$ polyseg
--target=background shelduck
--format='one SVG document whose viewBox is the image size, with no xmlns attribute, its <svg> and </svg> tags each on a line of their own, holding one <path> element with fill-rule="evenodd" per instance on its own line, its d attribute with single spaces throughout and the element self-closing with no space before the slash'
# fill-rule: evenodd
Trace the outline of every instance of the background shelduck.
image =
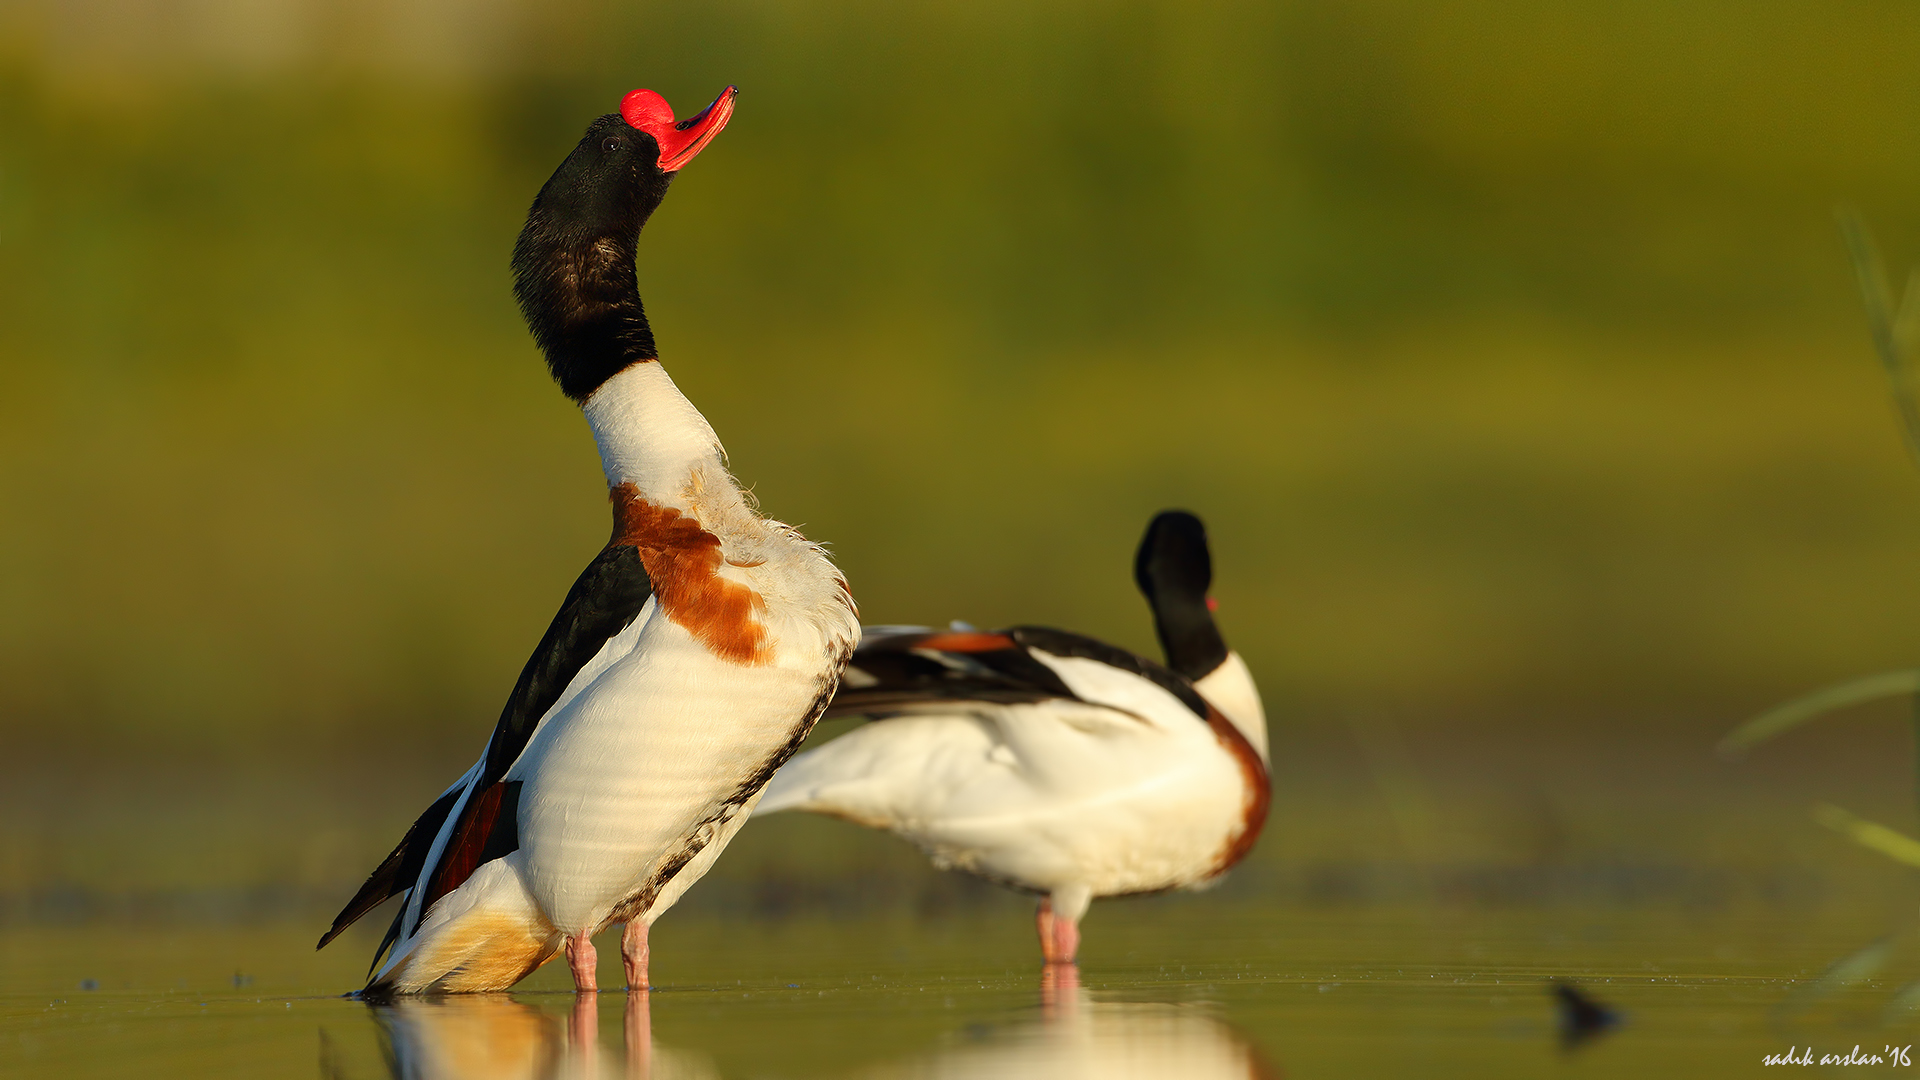
<svg viewBox="0 0 1920 1080">
<path fill-rule="evenodd" d="M 480 760 L 425 811 L 320 939 L 322 946 L 374 906 L 395 895 L 405 898 L 377 954 L 369 993 L 506 989 L 565 947 L 578 990 L 595 990 L 594 932 L 624 922 L 622 948 L 629 988 L 646 987 L 647 927 L 705 873 L 747 817 L 771 774 L 792 754 L 827 705 L 858 634 L 857 616 L 843 577 L 819 548 L 785 525 L 758 517 L 729 473 L 716 434 L 661 367 L 636 285 L 637 237 L 676 174 L 726 125 L 735 104 L 731 86 L 701 114 L 679 123 L 659 94 L 639 89 L 625 96 L 619 114 L 600 117 L 538 194 L 511 261 L 519 304 L 561 390 L 581 406 L 598 445 L 613 507 L 613 537 L 577 580 L 522 672 Z"/>
<path fill-rule="evenodd" d="M 827 714 L 862 714 L 877 720 L 798 756 L 775 776 L 756 814 L 802 809 L 892 831 L 921 847 L 936 863 L 1042 896 L 1036 922 L 1047 962 L 1072 962 L 1079 940 L 1078 921 L 1092 898 L 1205 886 L 1248 854 L 1263 826 L 1269 802 L 1266 725 L 1259 695 L 1241 658 L 1226 647 L 1212 616 L 1210 556 L 1203 524 L 1191 514 L 1169 510 L 1153 519 L 1137 552 L 1136 579 L 1152 608 L 1168 667 L 1079 634 L 1026 625 L 992 632 L 871 627 L 857 649 Z"/>
</svg>

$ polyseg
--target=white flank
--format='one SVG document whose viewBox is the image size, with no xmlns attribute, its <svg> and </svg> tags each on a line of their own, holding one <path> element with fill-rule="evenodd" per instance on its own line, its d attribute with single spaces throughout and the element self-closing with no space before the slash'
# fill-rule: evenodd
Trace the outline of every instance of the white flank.
<svg viewBox="0 0 1920 1080">
<path fill-rule="evenodd" d="M 1034 655 L 1092 703 L 1061 701 L 1004 705 L 970 702 L 867 724 L 792 760 L 770 783 L 758 814 L 801 808 L 892 831 L 922 847 L 937 863 L 1058 896 L 1115 894 L 1197 885 L 1215 876 L 1219 854 L 1243 825 L 1245 782 L 1240 767 L 1210 728 L 1168 692 L 1135 675 L 1086 658 L 1060 658 L 1035 650 Z"/>
</svg>

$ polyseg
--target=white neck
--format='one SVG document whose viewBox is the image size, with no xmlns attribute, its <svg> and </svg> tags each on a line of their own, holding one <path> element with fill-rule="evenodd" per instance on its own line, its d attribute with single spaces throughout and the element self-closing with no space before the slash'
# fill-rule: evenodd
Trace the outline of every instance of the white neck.
<svg viewBox="0 0 1920 1080">
<path fill-rule="evenodd" d="M 724 451 L 707 420 L 679 390 L 658 361 L 635 363 L 603 382 L 581 406 L 598 445 L 609 487 L 631 482 L 642 496 L 656 503 L 679 504 L 692 474 L 710 465 L 724 471 Z"/>
<path fill-rule="evenodd" d="M 1226 659 L 1215 669 L 1194 683 L 1194 688 L 1235 726 L 1265 761 L 1269 760 L 1266 718 L 1258 690 L 1244 661 L 1237 652 L 1229 651 Z"/>
</svg>

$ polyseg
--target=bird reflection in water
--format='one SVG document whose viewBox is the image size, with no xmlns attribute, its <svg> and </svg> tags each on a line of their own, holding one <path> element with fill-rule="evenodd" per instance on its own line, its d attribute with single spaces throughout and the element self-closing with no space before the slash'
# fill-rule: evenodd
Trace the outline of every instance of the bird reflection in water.
<svg viewBox="0 0 1920 1080">
<path fill-rule="evenodd" d="M 900 1077 L 979 1080 L 1117 1080 L 1182 1078 L 1186 1080 L 1244 1080 L 1279 1077 L 1282 1072 L 1269 1066 L 1239 1034 L 1209 1013 L 1207 1006 L 1164 1003 L 1095 1001 L 1079 984 L 1076 965 L 1050 964 L 1041 974 L 1039 1018 L 970 1031 L 928 1057 L 880 1067 L 863 1074 L 871 1080 Z"/>
<path fill-rule="evenodd" d="M 713 1080 L 720 1074 L 702 1058 L 653 1046 L 647 993 L 627 994 L 623 1013 L 624 1055 L 600 1044 L 599 994 L 576 994 L 572 1009 L 564 1018 L 503 994 L 454 995 L 402 999 L 370 1006 L 384 1038 L 387 1065 L 394 1080 Z"/>
<path fill-rule="evenodd" d="M 1200 1005 L 1095 1001 L 1079 984 L 1076 966 L 1050 964 L 1041 977 L 1038 1017 L 969 1028 L 927 1055 L 866 1069 L 859 1074 L 869 1080 L 910 1077 L 943 1080 L 1074 1080 L 1182 1077 L 1192 1080 L 1259 1080 L 1279 1076 L 1240 1035 Z M 705 1056 L 654 1046 L 651 1035 L 648 994 L 627 994 L 623 1014 L 625 1053 L 601 1044 L 598 994 L 579 994 L 567 1015 L 546 1011 L 501 993 L 403 999 L 371 1007 L 384 1038 L 388 1068 L 395 1080 L 715 1080 L 720 1074 Z"/>
</svg>

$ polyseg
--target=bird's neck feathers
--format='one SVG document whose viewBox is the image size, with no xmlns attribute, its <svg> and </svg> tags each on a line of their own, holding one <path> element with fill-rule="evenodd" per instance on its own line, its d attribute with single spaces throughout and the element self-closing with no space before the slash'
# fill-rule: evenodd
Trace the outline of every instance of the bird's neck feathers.
<svg viewBox="0 0 1920 1080">
<path fill-rule="evenodd" d="M 723 448 L 708 421 L 680 391 L 659 362 L 634 363 L 605 380 L 581 405 L 595 438 L 610 489 L 632 484 L 635 494 L 653 504 L 687 508 L 695 487 L 735 489 L 729 478 L 723 486 L 713 482 L 727 475 Z"/>
<path fill-rule="evenodd" d="M 1228 651 L 1220 664 L 1211 671 L 1194 681 L 1194 688 L 1226 717 L 1257 752 L 1263 762 L 1269 760 L 1267 723 L 1260 695 L 1245 662 L 1237 652 Z"/>
<path fill-rule="evenodd" d="M 1229 653 L 1208 606 L 1204 592 L 1187 593 L 1165 588 L 1148 596 L 1154 615 L 1156 633 L 1169 667 L 1190 679 L 1196 680 L 1217 669 Z"/>
<path fill-rule="evenodd" d="M 581 211 L 582 197 L 565 183 L 565 166 L 536 201 L 514 252 L 515 294 L 560 389 L 580 405 L 598 444 L 608 485 L 656 506 L 687 507 L 689 489 L 725 473 L 724 453 L 712 428 L 663 370 L 637 287 L 635 260 L 640 232 L 665 191 L 665 178 L 611 210 Z"/>
<path fill-rule="evenodd" d="M 556 381 L 569 398 L 581 404 L 610 378 L 632 366 L 657 360 L 657 348 L 638 290 L 635 264 L 641 230 L 665 194 L 667 177 L 651 188 L 613 201 L 614 209 L 579 210 L 580 196 L 561 182 L 567 166 L 540 193 L 516 242 L 511 262 L 516 299 Z"/>
<path fill-rule="evenodd" d="M 1183 511 L 1164 511 L 1151 521 L 1135 556 L 1135 582 L 1152 609 L 1156 633 L 1170 668 L 1193 681 L 1217 669 L 1229 652 L 1213 619 L 1208 593 L 1212 579 L 1211 558 L 1204 527 L 1198 518 Z"/>
<path fill-rule="evenodd" d="M 1198 517 L 1185 511 L 1169 510 L 1154 516 L 1136 553 L 1135 580 L 1152 609 L 1156 632 L 1169 668 L 1192 681 L 1196 690 L 1221 712 L 1266 761 L 1268 746 L 1265 717 L 1258 691 L 1243 660 L 1227 647 L 1215 621 L 1208 593 L 1212 583 L 1212 562 L 1205 527 Z"/>
</svg>

